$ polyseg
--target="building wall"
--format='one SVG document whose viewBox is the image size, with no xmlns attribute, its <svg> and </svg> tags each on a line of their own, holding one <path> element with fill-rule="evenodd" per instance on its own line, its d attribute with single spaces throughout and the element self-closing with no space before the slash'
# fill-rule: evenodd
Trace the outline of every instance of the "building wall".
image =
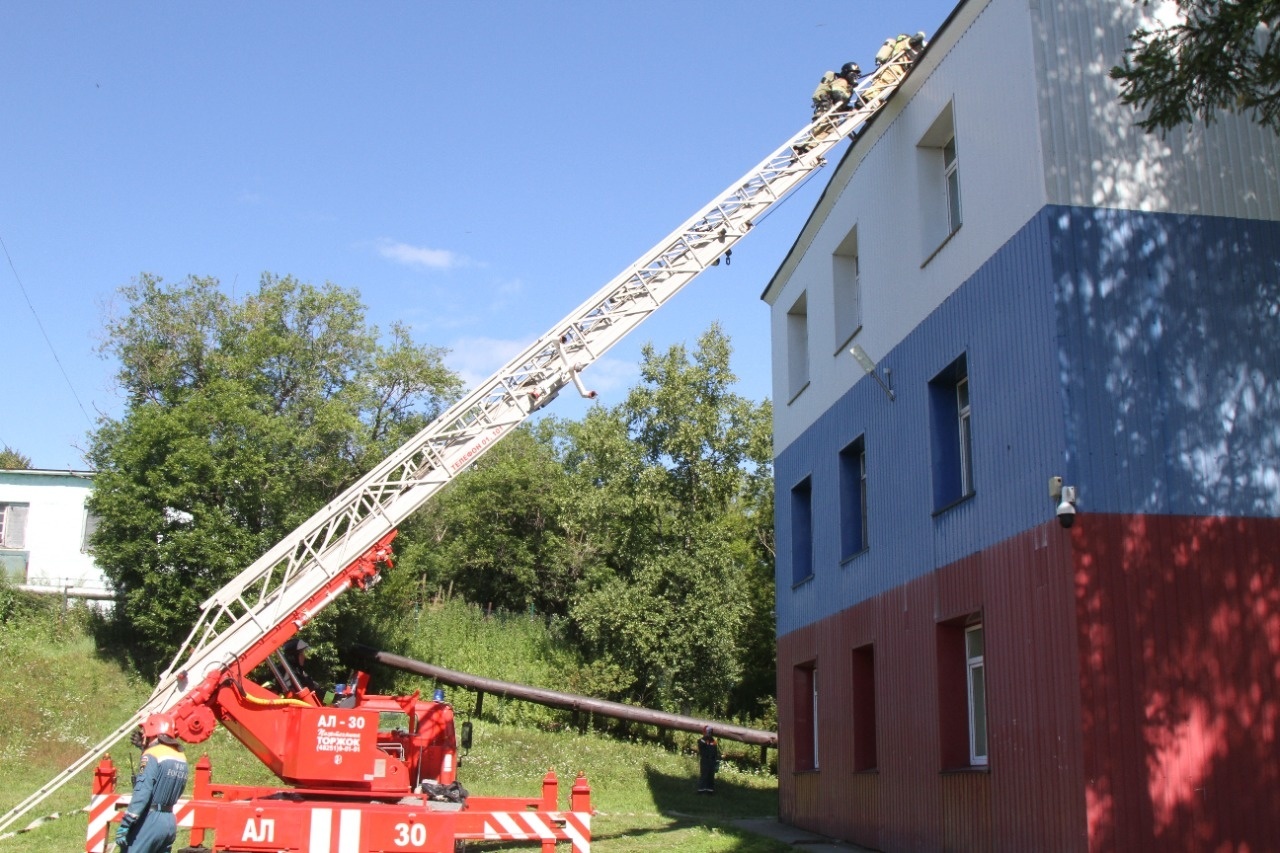
<svg viewBox="0 0 1280 853">
<path fill-rule="evenodd" d="M 1081 484 L 1081 506 L 1095 512 L 1260 517 L 1280 517 L 1280 334 L 1280 222 L 1215 217 L 1138 213 L 1101 209 L 1051 208 L 1046 214 L 1055 222 L 1051 250 L 1060 347 L 1058 362 L 1067 435 L 1067 474 Z"/>
<path fill-rule="evenodd" d="M 1080 726 L 1071 538 L 1054 522 L 1049 522 L 997 546 L 963 559 L 779 639 L 780 811 L 783 820 L 880 850 L 966 850 L 1070 851 L 1086 849 L 1084 778 Z M 987 647 L 990 771 L 958 768 L 946 759 L 940 737 L 946 718 L 965 717 L 965 708 L 942 696 L 937 648 L 938 624 L 976 612 L 982 613 Z M 874 645 L 878 767 L 871 771 L 855 771 L 850 709 L 856 703 L 848 674 L 853 649 Z M 798 734 L 785 721 L 795 719 L 794 695 L 783 687 L 795 663 L 815 664 L 819 673 L 820 768 L 815 772 L 794 773 L 792 744 Z"/>
<path fill-rule="evenodd" d="M 1119 63 L 1128 44 L 1127 34 L 1145 21 L 1143 14 L 1168 12 L 1169 2 L 1144 5 L 1112 0 L 1080 0 L 1076 2 L 1025 2 L 1031 11 L 1040 143 L 1044 154 L 1043 178 L 1049 204 L 1255 219 L 1280 219 L 1280 182 L 1276 181 L 1276 144 L 1274 135 L 1244 118 L 1223 115 L 1215 124 L 1179 128 L 1164 136 L 1147 134 L 1134 124 L 1133 109 L 1119 102 L 1119 83 L 1108 76 L 1109 68 Z"/>
<path fill-rule="evenodd" d="M 1280 731 L 1280 552 L 1280 519 L 1090 513 L 1072 531 L 1080 670 L 1081 735 L 1090 849 L 1162 851 L 1272 850 L 1280 837 Z"/>
<path fill-rule="evenodd" d="M 54 589 L 72 588 L 85 592 L 104 593 L 107 589 L 105 579 L 90 555 L 83 550 L 86 518 L 85 502 L 92 489 L 91 473 L 32 470 L 0 470 L 0 503 L 21 503 L 29 505 L 24 550 L 27 566 L 24 578 L 10 578 L 31 587 Z"/>
<path fill-rule="evenodd" d="M 1280 142 L 1242 119 L 1152 138 L 1133 127 L 1107 76 L 1144 7 L 1123 1 L 963 3 L 889 107 L 843 160 L 795 248 L 766 291 L 774 319 L 781 809 L 784 820 L 886 850 L 1153 850 L 1266 849 L 1280 833 L 1275 767 L 1280 613 L 1275 536 L 1280 512 L 1280 334 L 1280 188 L 1275 181 Z M 980 617 L 986 633 L 990 764 L 957 772 L 949 753 L 954 695 L 941 662 L 942 634 L 963 616 Z M 940 511 L 936 504 L 927 389 L 929 381 L 961 354 L 966 358 L 973 411 L 975 472 L 973 496 Z M 935 253 L 922 258 L 919 142 L 949 103 L 958 144 L 964 225 Z M 824 325 L 833 300 L 833 256 L 856 224 L 863 275 L 863 328 L 855 337 L 894 386 L 894 401 L 859 369 Z M 856 438 L 867 448 L 868 549 L 841 563 L 838 456 Z M 810 317 L 810 383 L 794 400 L 787 395 L 787 312 L 803 292 Z M 874 660 L 875 770 L 857 761 L 865 744 L 851 725 L 867 660 Z M 811 510 L 812 576 L 795 581 L 792 489 L 804 481 Z M 1058 527 L 1046 484 L 1051 475 L 1079 488 L 1079 521 L 1069 533 Z M 818 770 L 804 765 L 806 679 L 818 682 Z"/>
<path fill-rule="evenodd" d="M 784 819 L 885 849 L 930 849 L 926 841 L 972 833 L 966 849 L 1179 849 L 1189 825 L 1216 841 L 1256 838 L 1276 828 L 1225 794 L 1207 819 L 1188 793 L 1276 775 L 1266 756 L 1278 746 L 1275 659 L 1280 652 L 1280 612 L 1274 540 L 1280 502 L 1280 406 L 1272 376 L 1280 366 L 1280 340 L 1267 306 L 1280 305 L 1280 223 L 1046 207 L 891 353 L 897 397 L 892 403 L 878 386 L 860 382 L 777 459 L 780 746 Z M 936 740 L 943 717 L 929 632 L 959 613 L 981 613 L 988 640 L 991 769 L 960 782 L 938 762 Z M 974 416 L 975 494 L 959 506 L 933 511 L 926 382 L 961 351 L 967 352 Z M 841 734 L 852 649 L 876 644 L 876 697 L 882 767 L 846 783 L 841 764 L 851 753 Z M 840 564 L 837 453 L 861 435 L 868 454 L 869 549 Z M 820 671 L 820 772 L 791 775 L 796 757 L 791 671 L 812 664 Z M 813 485 L 814 576 L 792 586 L 789 486 L 807 476 Z M 1066 546 L 1046 484 L 1055 473 L 1079 488 L 1079 513 L 1069 557 L 1040 555 Z M 1049 753 L 1021 743 L 1020 721 L 1047 717 L 1059 741 L 1084 744 L 1083 752 Z M 1036 813 L 1035 826 L 1086 846 L 1031 846 L 1018 815 Z M 1280 815 L 1280 788 L 1264 787 L 1243 795 Z M 930 761 L 898 761 L 896 747 L 921 745 Z M 959 605 L 942 594 L 968 571 Z M 1046 579 L 1031 592 L 1020 586 L 1035 576 Z M 1027 778 L 1053 771 L 1027 790 Z"/>
<path fill-rule="evenodd" d="M 777 501 L 777 630 L 781 636 L 1054 518 L 1055 505 L 1047 493 L 1048 477 L 1064 475 L 1062 448 L 1065 442 L 1053 339 L 1054 310 L 1046 246 L 1050 239 L 1050 214 L 1036 217 L 998 252 L 969 281 L 904 339 L 881 363 L 892 368 L 894 402 L 874 383 L 857 383 L 774 460 Z M 974 496 L 961 504 L 935 515 L 930 468 L 930 430 L 927 382 L 963 353 L 967 357 L 974 422 Z M 869 548 L 842 565 L 839 552 L 840 506 L 836 460 L 840 450 L 860 435 L 866 438 Z M 814 571 L 812 579 L 793 588 L 791 553 L 795 536 L 787 510 L 791 488 L 808 476 L 813 489 Z M 999 327 L 999 335 L 983 336 L 978 330 Z"/>
</svg>

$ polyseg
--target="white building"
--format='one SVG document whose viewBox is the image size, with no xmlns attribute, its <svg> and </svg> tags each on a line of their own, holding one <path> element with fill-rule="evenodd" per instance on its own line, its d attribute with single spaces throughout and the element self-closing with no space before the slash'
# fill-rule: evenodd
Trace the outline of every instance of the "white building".
<svg viewBox="0 0 1280 853">
<path fill-rule="evenodd" d="M 0 469 L 0 570 L 9 583 L 29 591 L 59 593 L 78 598 L 103 599 L 111 597 L 106 581 L 88 549 L 88 539 L 94 527 L 94 519 L 85 506 L 92 489 L 92 472 L 72 471 Z"/>
</svg>

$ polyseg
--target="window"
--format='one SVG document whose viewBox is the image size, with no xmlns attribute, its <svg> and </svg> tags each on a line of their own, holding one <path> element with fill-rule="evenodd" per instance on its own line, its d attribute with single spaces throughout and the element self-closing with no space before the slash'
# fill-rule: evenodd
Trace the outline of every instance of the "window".
<svg viewBox="0 0 1280 853">
<path fill-rule="evenodd" d="M 943 167 L 946 190 L 948 221 L 948 235 L 953 233 L 961 226 L 961 219 L 958 168 L 956 142 L 954 136 L 943 146 Z"/>
<path fill-rule="evenodd" d="M 852 650 L 852 686 L 853 770 L 858 771 L 868 771 L 878 768 L 876 736 L 875 658 L 873 645 L 869 644 Z"/>
<path fill-rule="evenodd" d="M 933 123 L 917 144 L 917 160 L 921 200 L 922 250 L 926 263 L 961 226 L 962 218 L 957 138 L 952 104 L 948 104 Z"/>
<path fill-rule="evenodd" d="M 807 294 L 802 294 L 787 313 L 787 339 L 788 393 L 789 399 L 793 399 L 804 390 L 809 381 L 809 335 L 807 313 Z"/>
<path fill-rule="evenodd" d="M 795 759 L 794 770 L 799 771 L 810 771 L 818 769 L 818 683 L 816 662 L 812 661 L 795 667 L 793 677 L 794 727 Z"/>
<path fill-rule="evenodd" d="M 29 504 L 21 503 L 0 503 L 0 549 L 7 549 L 0 553 L 0 573 L 10 582 L 21 584 L 27 582 L 28 554 L 24 549 Z"/>
<path fill-rule="evenodd" d="M 25 533 L 29 504 L 21 503 L 0 503 L 0 547 L 11 549 L 25 549 Z"/>
<path fill-rule="evenodd" d="M 100 521 L 100 517 L 90 511 L 86 508 L 84 512 L 83 523 L 83 532 L 81 545 L 80 549 L 82 553 L 91 553 L 91 539 Z"/>
<path fill-rule="evenodd" d="M 942 770 L 970 767 L 985 767 L 988 763 L 988 723 L 984 649 L 984 625 L 979 614 L 971 615 L 939 624 L 937 639 L 939 691 L 939 726 Z"/>
<path fill-rule="evenodd" d="M 793 584 L 799 584 L 813 576 L 812 490 L 810 478 L 806 477 L 791 490 L 791 548 Z"/>
<path fill-rule="evenodd" d="M 845 561 L 868 548 L 867 492 L 865 438 L 861 436 L 840 452 L 838 461 L 840 498 L 841 560 Z"/>
<path fill-rule="evenodd" d="M 975 490 L 972 423 L 970 387 L 966 356 L 963 355 L 932 379 L 929 384 L 934 502 L 934 511 L 939 512 L 972 495 Z"/>
<path fill-rule="evenodd" d="M 969 382 L 966 374 L 956 382 L 957 432 L 959 447 L 960 475 L 960 490 L 962 495 L 968 495 L 973 493 L 972 457 L 971 412 L 969 398 Z"/>
<path fill-rule="evenodd" d="M 855 225 L 833 255 L 833 296 L 835 353 L 842 353 L 850 341 L 860 329 L 862 324 L 861 313 L 860 269 L 858 246 L 858 230 Z"/>
<path fill-rule="evenodd" d="M 987 731 L 983 626 L 979 623 L 965 628 L 969 725 L 970 763 L 974 765 L 986 765 L 988 760 L 987 755 Z"/>
</svg>

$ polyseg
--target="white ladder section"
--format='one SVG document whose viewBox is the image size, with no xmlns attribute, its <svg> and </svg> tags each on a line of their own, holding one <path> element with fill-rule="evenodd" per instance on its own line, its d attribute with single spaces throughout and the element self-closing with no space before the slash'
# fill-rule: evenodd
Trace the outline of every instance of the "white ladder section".
<svg viewBox="0 0 1280 853">
<path fill-rule="evenodd" d="M 762 215 L 826 163 L 824 155 L 855 132 L 883 106 L 915 59 L 906 53 L 881 66 L 857 85 L 853 108 L 835 108 L 817 118 L 636 261 L 540 338 L 238 575 L 202 605 L 202 615 L 149 698 L 134 717 L 48 785 L 9 812 L 0 823 L 1 832 L 154 713 L 170 710 L 209 674 L 230 665 L 426 501 L 570 383 L 588 397 L 579 374 L 735 245 Z"/>
</svg>

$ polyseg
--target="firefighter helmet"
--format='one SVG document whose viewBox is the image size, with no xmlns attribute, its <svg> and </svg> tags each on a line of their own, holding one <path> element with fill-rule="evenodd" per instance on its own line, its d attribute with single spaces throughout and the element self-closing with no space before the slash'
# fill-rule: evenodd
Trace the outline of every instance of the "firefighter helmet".
<svg viewBox="0 0 1280 853">
<path fill-rule="evenodd" d="M 841 76 L 846 76 L 851 75 L 855 78 L 861 76 L 860 66 L 854 62 L 846 62 L 841 69 Z"/>
<path fill-rule="evenodd" d="M 144 741 L 149 741 L 162 735 L 173 735 L 175 730 L 174 720 L 169 716 L 162 714 L 152 714 L 142 724 L 142 734 Z"/>
</svg>

